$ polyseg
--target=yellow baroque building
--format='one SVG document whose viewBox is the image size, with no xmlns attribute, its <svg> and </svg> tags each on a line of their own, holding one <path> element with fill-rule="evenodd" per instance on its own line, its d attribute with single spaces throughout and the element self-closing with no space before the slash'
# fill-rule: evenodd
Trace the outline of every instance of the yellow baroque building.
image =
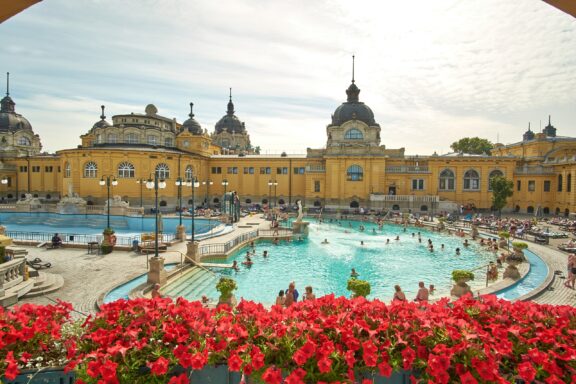
<svg viewBox="0 0 576 384">
<path fill-rule="evenodd" d="M 83 135 L 77 148 L 60 150 L 53 154 L 42 153 L 40 140 L 24 117 L 16 113 L 15 104 L 8 92 L 1 102 L 0 121 L 0 193 L 5 204 L 30 194 L 46 203 L 55 202 L 67 195 L 77 195 L 87 200 L 89 205 L 103 205 L 108 191 L 98 183 L 108 176 L 119 180 L 110 193 L 135 206 L 153 207 L 154 192 L 147 190 L 142 182 L 155 173 L 167 180 L 167 188 L 159 191 L 160 206 L 174 209 L 179 205 L 177 180 L 197 179 L 201 184 L 195 191 L 195 205 L 218 205 L 225 189 L 238 191 L 242 203 L 290 205 L 301 199 L 305 206 L 338 209 L 387 209 L 418 212 L 458 211 L 472 209 L 489 210 L 491 206 L 490 178 L 500 174 L 514 181 L 514 195 L 508 201 L 507 211 L 534 214 L 568 214 L 574 210 L 573 175 L 576 170 L 576 138 L 558 137 L 551 121 L 539 134 L 528 129 L 519 142 L 507 145 L 497 144 L 491 154 L 479 155 L 458 154 L 419 156 L 406 156 L 404 148 L 392 149 L 381 144 L 381 129 L 371 109 L 359 99 L 360 90 L 353 79 L 346 92 L 348 99 L 336 108 L 326 129 L 327 139 L 324 148 L 307 150 L 306 154 L 261 155 L 253 150 L 245 124 L 236 117 L 231 94 L 226 113 L 216 124 L 211 134 L 195 120 L 192 106 L 188 119 L 182 123 L 160 115 L 153 104 L 146 106 L 144 112 L 115 115 L 107 122 L 103 105 L 100 119 Z M 190 187 L 182 187 L 183 205 L 190 206 L 192 192 Z"/>
</svg>

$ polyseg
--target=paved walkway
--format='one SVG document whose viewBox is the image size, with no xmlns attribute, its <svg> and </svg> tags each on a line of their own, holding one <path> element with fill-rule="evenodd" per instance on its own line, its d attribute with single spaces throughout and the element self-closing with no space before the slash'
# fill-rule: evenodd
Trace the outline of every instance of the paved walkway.
<svg viewBox="0 0 576 384">
<path fill-rule="evenodd" d="M 134 278 L 147 272 L 147 256 L 133 252 L 116 251 L 107 255 L 100 255 L 88 254 L 86 249 L 71 249 L 67 248 L 54 250 L 41 249 L 34 247 L 26 247 L 29 252 L 29 258 L 39 257 L 45 262 L 52 262 L 52 267 L 45 272 L 61 274 L 65 281 L 64 285 L 60 290 L 44 296 L 22 299 L 20 303 L 30 302 L 40 304 L 48 304 L 58 299 L 72 303 L 75 309 L 86 314 L 96 312 L 95 303 L 100 296 L 121 283 Z M 567 254 L 558 250 L 557 245 L 568 239 L 552 239 L 550 245 L 546 246 L 530 243 L 530 249 L 539 254 L 553 271 L 561 271 L 562 275 L 555 275 L 550 287 L 541 291 L 533 300 L 539 303 L 576 305 L 576 291 L 568 288 L 564 287 L 566 272 Z M 201 241 L 201 245 L 224 243 L 244 233 L 259 229 L 269 229 L 271 223 L 258 216 L 244 217 L 237 225 L 235 231 L 221 236 Z M 182 257 L 181 253 L 186 253 L 186 243 L 182 242 L 170 247 L 168 252 L 163 254 L 167 263 L 180 262 Z"/>
</svg>

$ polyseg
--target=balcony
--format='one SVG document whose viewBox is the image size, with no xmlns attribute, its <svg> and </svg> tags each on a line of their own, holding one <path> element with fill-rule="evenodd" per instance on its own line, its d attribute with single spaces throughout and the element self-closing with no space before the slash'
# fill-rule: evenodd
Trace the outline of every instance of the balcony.
<svg viewBox="0 0 576 384">
<path fill-rule="evenodd" d="M 439 196 L 435 195 L 426 195 L 422 196 L 416 195 L 396 195 L 374 194 L 370 194 L 370 201 L 375 202 L 402 202 L 425 203 L 438 203 L 440 200 Z"/>
<path fill-rule="evenodd" d="M 306 166 L 306 173 L 325 173 L 325 167 L 321 165 L 316 165 L 312 166 Z"/>
<path fill-rule="evenodd" d="M 525 166 L 527 167 L 517 167 L 514 171 L 514 176 L 529 175 L 554 175 L 555 173 L 553 167 L 549 167 L 537 166 L 529 167 Z"/>
<path fill-rule="evenodd" d="M 403 173 L 412 174 L 427 174 L 431 173 L 428 167 L 426 166 L 389 166 L 391 167 L 386 167 L 386 173 L 394 173 L 399 174 Z"/>
</svg>

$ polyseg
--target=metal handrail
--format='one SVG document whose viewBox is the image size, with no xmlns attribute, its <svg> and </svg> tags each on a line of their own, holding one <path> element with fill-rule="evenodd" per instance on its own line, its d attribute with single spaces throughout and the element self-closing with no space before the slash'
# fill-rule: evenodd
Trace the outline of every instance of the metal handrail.
<svg viewBox="0 0 576 384">
<path fill-rule="evenodd" d="M 196 266 L 214 275 L 214 276 L 218 276 L 220 275 L 211 270 L 203 266 L 193 259 L 188 256 L 188 255 L 183 253 L 183 252 L 175 250 L 170 250 L 163 253 L 166 253 L 164 254 L 172 252 L 175 253 L 179 253 L 181 257 L 181 265 L 183 265 L 183 258 L 190 261 L 191 262 Z"/>
</svg>

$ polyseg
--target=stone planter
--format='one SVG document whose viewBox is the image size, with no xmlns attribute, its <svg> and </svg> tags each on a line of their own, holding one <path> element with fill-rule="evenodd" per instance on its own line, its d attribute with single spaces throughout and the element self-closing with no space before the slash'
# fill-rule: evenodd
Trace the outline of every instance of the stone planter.
<svg viewBox="0 0 576 384">
<path fill-rule="evenodd" d="M 520 273 L 518 270 L 517 266 L 526 260 L 522 250 L 518 248 L 514 248 L 514 253 L 506 257 L 506 262 L 508 265 L 503 275 L 503 278 L 510 278 L 514 280 L 520 279 Z"/>
<path fill-rule="evenodd" d="M 469 278 L 465 278 L 463 279 L 459 279 L 453 287 L 450 292 L 452 296 L 459 297 L 460 297 L 468 293 L 472 293 L 471 287 L 466 283 L 471 280 Z"/>
<path fill-rule="evenodd" d="M 237 305 L 237 301 L 234 295 L 232 295 L 227 299 L 223 299 L 221 296 L 218 301 L 218 306 L 226 304 L 233 308 L 234 307 Z"/>
<path fill-rule="evenodd" d="M 65 373 L 63 367 L 47 367 L 47 368 L 28 370 L 22 370 L 21 372 L 14 380 L 10 381 L 3 377 L 1 383 L 10 384 L 72 384 L 76 382 L 76 376 L 74 371 L 72 371 Z"/>
</svg>

